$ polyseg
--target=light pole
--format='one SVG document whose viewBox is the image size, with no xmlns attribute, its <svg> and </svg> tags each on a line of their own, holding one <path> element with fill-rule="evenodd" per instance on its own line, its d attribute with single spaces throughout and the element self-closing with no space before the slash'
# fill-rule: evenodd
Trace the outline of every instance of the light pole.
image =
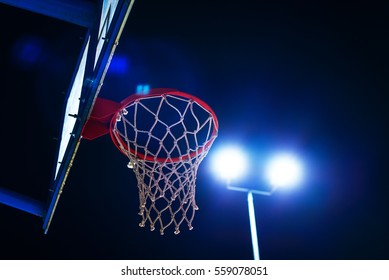
<svg viewBox="0 0 389 280">
<path fill-rule="evenodd" d="M 255 212 L 253 198 L 253 194 L 255 194 L 269 196 L 277 189 L 273 187 L 272 191 L 267 191 L 269 192 L 250 189 L 233 186 L 228 181 L 227 183 L 227 189 L 235 191 L 244 192 L 248 193 L 247 194 L 248 213 L 249 215 L 250 229 L 253 252 L 254 260 L 260 260 L 259 245 L 257 231 Z"/>
<path fill-rule="evenodd" d="M 265 191 L 247 188 L 238 187 L 231 184 L 231 180 L 234 178 L 240 177 L 244 174 L 247 163 L 245 154 L 235 147 L 229 147 L 222 150 L 215 156 L 213 164 L 214 166 L 214 171 L 222 178 L 226 179 L 226 185 L 228 190 L 243 192 L 247 192 L 247 200 L 250 225 L 250 229 L 254 260 L 260 260 L 259 248 L 255 212 L 253 198 L 253 194 L 268 196 L 272 195 L 278 188 L 286 188 L 296 186 L 301 182 L 303 175 L 303 167 L 299 160 L 294 156 L 287 153 L 276 154 L 268 163 L 265 170 L 265 177 L 271 189 L 270 191 Z"/>
<path fill-rule="evenodd" d="M 250 224 L 250 228 L 252 243 L 254 260 L 260 260 L 259 247 L 258 242 L 257 231 L 255 215 L 255 212 L 253 200 L 253 195 L 252 191 L 248 191 L 247 195 L 248 207 Z"/>
</svg>

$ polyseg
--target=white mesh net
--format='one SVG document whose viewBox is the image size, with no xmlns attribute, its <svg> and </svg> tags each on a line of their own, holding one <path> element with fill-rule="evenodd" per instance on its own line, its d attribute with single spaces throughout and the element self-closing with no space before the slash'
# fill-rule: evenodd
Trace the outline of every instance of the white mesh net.
<svg viewBox="0 0 389 280">
<path fill-rule="evenodd" d="M 186 223 L 191 231 L 195 212 L 198 208 L 195 199 L 196 176 L 199 165 L 207 153 L 217 135 L 218 126 L 216 117 L 210 108 L 202 101 L 189 95 L 178 92 L 170 92 L 163 94 L 152 94 L 144 96 L 138 96 L 118 112 L 111 126 L 111 136 L 115 144 L 130 160 L 128 166 L 135 172 L 138 184 L 141 221 L 139 225 L 143 228 L 148 223 L 152 231 L 158 227 L 162 235 L 168 226 L 174 226 L 175 234 L 179 234 L 182 223 Z"/>
</svg>

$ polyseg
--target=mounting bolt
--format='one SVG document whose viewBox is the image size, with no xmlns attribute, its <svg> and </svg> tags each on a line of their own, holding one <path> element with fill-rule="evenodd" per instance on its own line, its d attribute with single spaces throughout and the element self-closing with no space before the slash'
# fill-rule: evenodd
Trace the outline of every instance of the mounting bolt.
<svg viewBox="0 0 389 280">
<path fill-rule="evenodd" d="M 81 120 L 79 116 L 76 114 L 68 114 L 68 116 L 76 118 L 78 121 Z"/>
</svg>

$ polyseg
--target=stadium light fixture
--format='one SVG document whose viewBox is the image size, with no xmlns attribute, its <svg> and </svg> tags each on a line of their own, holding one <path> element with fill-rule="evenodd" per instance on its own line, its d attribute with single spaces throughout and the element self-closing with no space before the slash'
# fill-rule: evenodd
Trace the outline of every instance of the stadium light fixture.
<svg viewBox="0 0 389 280">
<path fill-rule="evenodd" d="M 236 146 L 232 147 L 231 146 L 219 150 L 216 153 L 213 160 L 213 170 L 217 175 L 226 181 L 227 189 L 247 193 L 247 198 L 250 226 L 252 243 L 254 260 L 260 260 L 259 248 L 254 205 L 253 198 L 253 194 L 264 195 L 269 196 L 275 192 L 278 188 L 285 188 L 294 187 L 301 183 L 303 178 L 303 164 L 296 156 L 290 153 L 279 153 L 273 156 L 268 162 L 265 168 L 264 173 L 268 187 L 270 186 L 270 191 L 238 187 L 231 184 L 232 180 L 242 177 L 247 172 L 247 158 L 245 152 Z"/>
<path fill-rule="evenodd" d="M 270 186 L 274 188 L 285 188 L 294 187 L 301 183 L 303 176 L 303 167 L 301 162 L 293 154 L 287 153 L 282 153 L 274 156 L 268 163 L 265 172 L 265 176 Z"/>
<path fill-rule="evenodd" d="M 244 176 L 247 171 L 247 157 L 244 151 L 242 151 L 239 147 L 233 146 L 227 146 L 218 150 L 213 158 L 212 167 L 214 171 L 218 177 L 229 182 L 234 179 L 237 179 Z"/>
</svg>

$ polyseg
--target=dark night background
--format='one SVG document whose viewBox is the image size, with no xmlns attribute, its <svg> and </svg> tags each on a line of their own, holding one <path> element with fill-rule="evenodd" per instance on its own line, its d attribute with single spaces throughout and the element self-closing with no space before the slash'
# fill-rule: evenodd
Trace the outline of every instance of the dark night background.
<svg viewBox="0 0 389 280">
<path fill-rule="evenodd" d="M 307 176 L 303 185 L 292 191 L 280 191 L 269 197 L 254 196 L 261 254 L 262 259 L 389 259 L 388 111 L 388 8 L 365 1 L 313 4 L 309 1 L 285 4 L 271 4 L 267 1 L 167 1 L 137 0 L 129 17 L 100 95 L 118 101 L 135 92 L 137 84 L 179 89 L 202 98 L 215 110 L 220 122 L 219 135 L 211 151 L 200 167 L 197 183 L 197 201 L 200 208 L 195 217 L 193 231 L 184 230 L 177 236 L 167 229 L 165 236 L 139 227 L 138 198 L 135 176 L 126 166 L 127 160 L 114 146 L 108 136 L 89 142 L 82 142 L 48 234 L 43 235 L 42 219 L 0 204 L 1 259 L 252 259 L 252 252 L 246 198 L 245 194 L 226 190 L 210 171 L 210 160 L 213 151 L 227 143 L 237 143 L 250 152 L 253 177 L 241 186 L 260 187 L 260 166 L 267 155 L 279 150 L 293 150 L 305 160 Z M 0 8 L 1 38 L 1 162 L 0 185 L 41 200 L 47 199 L 56 148 L 64 99 L 76 64 L 86 30 L 77 26 L 1 4 Z"/>
</svg>

